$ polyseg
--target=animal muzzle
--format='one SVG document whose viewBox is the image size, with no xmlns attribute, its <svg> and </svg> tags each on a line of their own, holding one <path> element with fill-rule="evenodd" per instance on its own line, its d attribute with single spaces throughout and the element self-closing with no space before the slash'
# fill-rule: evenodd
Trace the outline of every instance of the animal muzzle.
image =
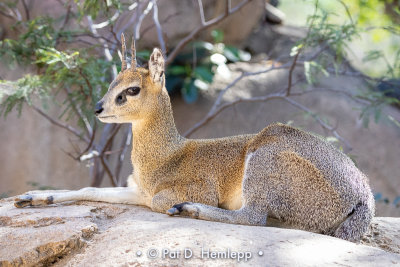
<svg viewBox="0 0 400 267">
<path fill-rule="evenodd" d="M 104 110 L 103 107 L 103 103 L 104 103 L 103 101 L 99 101 L 95 106 L 95 110 L 94 111 L 96 116 L 100 115 L 103 110 Z"/>
</svg>

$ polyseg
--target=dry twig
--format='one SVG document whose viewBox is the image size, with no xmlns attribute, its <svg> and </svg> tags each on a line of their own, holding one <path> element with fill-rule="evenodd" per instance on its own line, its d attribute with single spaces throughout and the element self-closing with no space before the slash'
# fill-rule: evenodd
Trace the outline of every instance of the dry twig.
<svg viewBox="0 0 400 267">
<path fill-rule="evenodd" d="M 179 53 L 186 45 L 188 43 L 194 38 L 202 31 L 220 22 L 230 15 L 236 12 L 252 0 L 244 0 L 236 6 L 234 8 L 230 8 L 230 1 L 228 0 L 226 2 L 226 9 L 224 13 L 217 17 L 206 22 L 204 18 L 204 12 L 202 2 L 201 0 L 198 0 L 199 7 L 201 19 L 201 24 L 197 27 L 189 34 L 181 40 L 168 56 L 166 60 L 166 65 L 170 64 Z"/>
<path fill-rule="evenodd" d="M 317 90 L 310 90 L 296 93 L 292 93 L 292 87 L 299 82 L 303 80 L 301 79 L 293 83 L 293 74 L 296 67 L 301 50 L 299 50 L 291 63 L 287 63 L 277 67 L 274 64 L 270 67 L 268 69 L 255 72 L 247 72 L 243 73 L 221 91 L 207 115 L 184 133 L 185 138 L 189 136 L 197 130 L 205 125 L 213 119 L 224 110 L 239 103 L 248 102 L 265 102 L 274 99 L 280 99 L 285 101 L 295 107 L 304 111 L 311 115 L 316 122 L 321 125 L 321 127 L 328 131 L 332 134 L 345 145 L 345 151 L 350 151 L 352 148 L 348 141 L 343 138 L 337 131 L 336 128 L 323 121 L 318 115 L 306 107 L 292 99 L 289 97 L 303 95 L 311 92 L 315 92 Z M 280 69 L 286 69 L 289 68 L 288 83 L 287 87 L 282 89 L 276 93 L 268 94 L 264 96 L 244 98 L 239 98 L 233 101 L 227 103 L 221 104 L 223 97 L 227 91 L 244 78 L 261 74 Z M 313 54 L 305 60 L 312 60 L 329 47 L 325 45 L 319 49 L 318 52 Z M 358 98 L 340 90 L 340 92 L 356 100 Z"/>
<path fill-rule="evenodd" d="M 157 0 L 152 0 L 153 4 L 153 20 L 157 30 L 157 34 L 160 46 L 162 51 L 165 56 L 166 52 L 166 47 L 165 42 L 163 37 L 163 33 L 160 22 L 159 23 L 158 12 Z"/>
<path fill-rule="evenodd" d="M 67 125 L 59 121 L 52 118 L 40 109 L 33 105 L 31 107 L 37 112 L 48 120 L 53 124 L 64 129 L 65 129 L 87 143 L 88 143 L 90 142 L 91 141 L 76 129 L 69 125 Z"/>
</svg>

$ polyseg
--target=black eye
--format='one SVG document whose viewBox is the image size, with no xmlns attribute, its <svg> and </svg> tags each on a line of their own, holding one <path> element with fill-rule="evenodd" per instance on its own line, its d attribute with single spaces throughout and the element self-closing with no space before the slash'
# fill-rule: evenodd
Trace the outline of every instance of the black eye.
<svg viewBox="0 0 400 267">
<path fill-rule="evenodd" d="M 126 96 L 125 92 L 121 92 L 118 96 L 117 94 L 116 100 L 116 103 L 120 105 L 121 104 L 125 103 L 126 101 Z"/>
<path fill-rule="evenodd" d="M 134 96 L 138 94 L 139 94 L 140 90 L 140 87 L 131 87 L 126 89 L 126 94 L 130 96 Z"/>
</svg>

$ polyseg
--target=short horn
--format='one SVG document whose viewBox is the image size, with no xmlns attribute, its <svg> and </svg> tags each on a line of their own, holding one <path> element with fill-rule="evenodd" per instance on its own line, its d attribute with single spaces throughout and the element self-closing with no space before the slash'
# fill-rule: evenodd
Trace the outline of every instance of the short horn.
<svg viewBox="0 0 400 267">
<path fill-rule="evenodd" d="M 122 61 L 121 70 L 122 71 L 126 70 L 127 66 L 126 57 L 126 46 L 124 33 L 121 33 L 121 37 L 122 49 L 121 54 L 122 52 L 121 61 Z"/>
<path fill-rule="evenodd" d="M 136 60 L 136 56 L 135 39 L 133 35 L 132 39 L 131 50 L 131 69 L 133 70 L 135 69 L 137 65 Z"/>
</svg>

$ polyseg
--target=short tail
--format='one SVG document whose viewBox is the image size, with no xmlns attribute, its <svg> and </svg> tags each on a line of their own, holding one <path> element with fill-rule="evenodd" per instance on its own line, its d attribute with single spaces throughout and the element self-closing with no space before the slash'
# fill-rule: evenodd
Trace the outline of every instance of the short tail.
<svg viewBox="0 0 400 267">
<path fill-rule="evenodd" d="M 370 193 L 367 201 L 360 201 L 354 208 L 352 212 L 346 220 L 342 223 L 339 226 L 336 230 L 333 235 L 336 237 L 346 240 L 354 242 L 358 242 L 366 232 L 374 216 L 375 210 L 375 204 L 373 195 Z"/>
</svg>

